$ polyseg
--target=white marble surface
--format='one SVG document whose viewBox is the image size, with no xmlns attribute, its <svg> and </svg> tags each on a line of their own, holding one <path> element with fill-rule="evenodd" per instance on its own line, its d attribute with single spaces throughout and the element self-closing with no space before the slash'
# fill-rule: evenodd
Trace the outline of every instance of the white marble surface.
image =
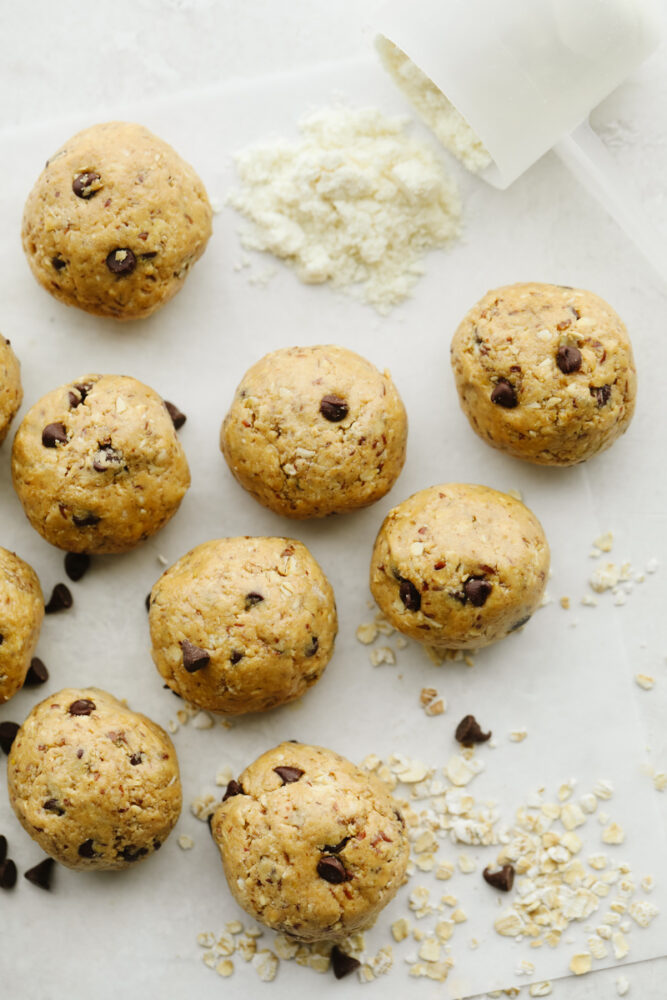
<svg viewBox="0 0 667 1000">
<path fill-rule="evenodd" d="M 3 11 L 0 51 L 3 126 L 31 127 L 49 118 L 72 115 L 102 119 L 106 108 L 130 107 L 135 103 L 218 85 L 237 77 L 246 79 L 366 54 L 370 45 L 372 18 L 382 5 L 378 0 L 339 0 L 334 4 L 320 0 L 221 0 L 118 0 L 113 4 L 56 6 L 44 0 L 32 0 Z M 634 463 L 627 464 L 629 443 L 621 455 L 629 472 L 620 491 L 614 451 L 598 460 L 594 468 L 600 519 L 615 532 L 614 560 L 626 557 L 638 566 L 655 555 L 667 572 L 667 479 L 663 472 L 666 436 L 655 432 L 664 411 L 660 372 L 647 372 L 643 382 L 651 392 L 641 397 L 633 433 Z M 667 156 L 667 70 L 663 49 L 595 113 L 594 122 L 638 190 L 642 202 L 664 234 L 667 230 L 667 204 L 664 199 Z M 656 689 L 641 698 L 647 734 L 646 747 L 636 751 L 661 770 L 667 769 L 667 679 L 663 577 L 621 609 L 632 673 L 641 671 L 657 676 Z M 527 191 L 526 210 L 548 197 L 552 182 L 561 200 L 563 224 L 576 227 L 579 260 L 589 254 L 593 273 L 604 265 L 604 254 L 613 251 L 619 237 L 596 209 L 589 207 L 573 184 L 571 189 L 556 161 L 549 157 L 539 165 Z M 660 314 L 667 313 L 667 296 L 656 288 L 637 258 L 628 255 L 627 296 L 616 280 L 617 299 L 644 298 L 652 338 L 660 335 Z M 558 981 L 553 990 L 558 1000 L 613 999 L 618 971 L 610 970 L 575 981 Z M 666 995 L 667 960 L 662 959 L 624 970 L 631 983 L 630 997 L 659 1000 Z M 651 345 L 641 330 L 633 330 L 641 362 L 650 369 Z M 502 280 L 518 280 L 525 275 L 511 274 L 512 254 L 494 269 Z M 0 135 L 0 170 L 11 170 L 10 151 Z M 361 104 L 365 95 L 347 92 L 342 78 L 340 91 Z M 124 996 L 138 996 L 131 983 L 123 981 Z M 11 959 L 0 941 L 0 968 Z M 310 974 L 304 982 L 304 996 L 314 987 Z M 566 272 L 566 262 L 556 259 L 553 267 Z M 480 253 L 480 269 L 492 270 Z M 419 991 L 431 996 L 428 986 L 419 983 Z M 10 910 L 2 905 L 0 925 Z M 468 184 L 470 201 L 474 203 L 474 188 Z M 524 262 L 524 254 L 515 252 L 516 262 Z"/>
</svg>

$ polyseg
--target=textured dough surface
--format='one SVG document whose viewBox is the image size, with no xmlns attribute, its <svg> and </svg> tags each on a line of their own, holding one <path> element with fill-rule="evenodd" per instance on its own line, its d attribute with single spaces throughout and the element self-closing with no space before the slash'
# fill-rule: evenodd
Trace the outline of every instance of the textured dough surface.
<svg viewBox="0 0 667 1000">
<path fill-rule="evenodd" d="M 394 800 L 378 780 L 366 774 L 343 757 L 322 747 L 286 742 L 260 756 L 238 778 L 243 792 L 226 799 L 214 813 L 211 830 L 219 849 L 230 890 L 240 906 L 264 924 L 305 941 L 323 939 L 338 940 L 371 924 L 403 883 L 410 850 L 403 820 Z M 347 878 L 335 885 L 317 873 L 322 858 L 337 858 Z M 293 768 L 304 773 L 296 780 L 285 782 L 275 767 Z"/>
<path fill-rule="evenodd" d="M 300 697 L 320 677 L 333 652 L 337 621 L 333 590 L 314 558 L 303 544 L 290 538 L 239 537 L 208 541 L 188 553 L 162 575 L 151 592 L 149 619 L 154 663 L 171 688 L 193 704 L 214 711 L 233 714 L 264 710 Z M 191 673 L 184 666 L 184 640 L 210 655 L 209 664 Z"/>
<path fill-rule="evenodd" d="M 383 374 L 369 362 L 353 352 L 336 346 L 286 348 L 267 355 L 246 372 L 222 425 L 220 446 L 235 478 L 263 505 L 290 518 L 309 518 L 347 511 L 376 502 L 390 490 L 404 465 L 407 434 L 407 419 L 404 406 L 387 370 Z M 347 411 L 343 419 L 332 422 L 320 413 L 323 398 L 333 396 L 345 404 Z"/>
<path fill-rule="evenodd" d="M 28 197 L 24 210 L 22 236 L 24 251 L 37 282 L 58 299 L 92 313 L 124 320 L 146 317 L 168 301 L 182 286 L 189 268 L 202 255 L 211 234 L 212 212 L 204 186 L 194 170 L 166 143 L 138 124 L 110 121 L 87 129 L 72 137 L 48 162 Z M 118 250 L 133 253 L 136 267 L 128 273 L 113 273 L 107 264 L 108 256 Z M 78 198 L 72 187 L 85 173 L 98 175 L 85 191 L 91 196 Z"/>
<path fill-rule="evenodd" d="M 23 396 L 20 374 L 20 365 L 11 347 L 10 342 L 0 335 L 0 445 L 4 441 L 12 421 L 21 404 Z"/>
<path fill-rule="evenodd" d="M 72 552 L 110 553 L 127 551 L 159 530 L 175 513 L 190 483 L 188 464 L 163 399 L 152 389 L 131 377 L 111 375 L 86 375 L 47 394 L 28 411 L 15 436 L 12 455 L 13 482 L 25 512 L 33 527 L 51 544 Z M 66 429 L 67 441 L 48 448 L 42 442 L 43 428 L 59 423 Z"/>
<path fill-rule="evenodd" d="M 549 549 L 542 527 L 534 514 L 517 499 L 482 485 L 448 484 L 421 490 L 389 512 L 377 536 L 371 562 L 370 585 L 375 600 L 389 621 L 400 631 L 421 642 L 443 648 L 477 648 L 496 641 L 527 622 L 540 603 L 546 584 L 550 559 Z"/>
<path fill-rule="evenodd" d="M 469 312 L 456 331 L 451 346 L 451 359 L 461 406 L 476 433 L 494 447 L 537 464 L 567 466 L 582 462 L 610 446 L 627 428 L 635 409 L 636 375 L 631 345 L 623 321 L 605 301 L 589 291 L 547 284 L 517 284 L 490 291 Z M 499 379 L 511 384 L 517 404 L 509 409 L 490 400 Z M 558 365 L 558 351 L 567 347 L 579 353 L 579 368 L 565 373 Z"/>
<path fill-rule="evenodd" d="M 12 552 L 0 547 L 0 703 L 6 702 L 22 687 L 36 647 L 44 614 L 44 603 L 39 579 L 31 567 Z"/>
<path fill-rule="evenodd" d="M 131 711 L 111 695 L 97 688 L 60 690 L 34 707 L 16 736 L 8 760 L 8 785 L 10 801 L 22 826 L 47 854 L 68 867 L 80 870 L 121 869 L 157 851 L 174 826 L 181 811 L 181 788 L 177 758 L 170 737 L 149 718 Z M 95 706 L 89 715 L 70 714 L 70 706 L 87 700 Z"/>
</svg>

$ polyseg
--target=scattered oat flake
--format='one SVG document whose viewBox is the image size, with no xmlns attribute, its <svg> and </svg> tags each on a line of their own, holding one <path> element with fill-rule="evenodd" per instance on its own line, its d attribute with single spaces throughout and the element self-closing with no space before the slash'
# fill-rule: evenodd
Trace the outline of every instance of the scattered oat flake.
<svg viewBox="0 0 667 1000">
<path fill-rule="evenodd" d="M 446 709 L 444 699 L 438 698 L 425 706 L 424 711 L 427 716 L 434 717 L 444 713 Z"/>
<path fill-rule="evenodd" d="M 617 960 L 625 958 L 629 953 L 630 948 L 627 940 L 622 932 L 618 931 L 613 933 L 611 938 L 614 951 L 614 955 Z"/>
<path fill-rule="evenodd" d="M 523 729 L 512 730 L 509 735 L 510 741 L 518 743 L 521 742 L 527 738 L 527 731 L 524 727 Z"/>
<path fill-rule="evenodd" d="M 593 545 L 602 552 L 607 553 L 611 551 L 613 544 L 613 534 L 611 531 L 607 531 L 594 540 Z"/>
<path fill-rule="evenodd" d="M 585 952 L 574 954 L 569 964 L 570 971 L 577 975 L 582 975 L 591 971 L 592 965 L 592 957 L 590 953 Z"/>
<path fill-rule="evenodd" d="M 570 608 L 570 598 L 567 596 L 562 596 L 559 601 L 561 607 L 566 610 Z"/>
<path fill-rule="evenodd" d="M 613 822 L 606 826 L 602 833 L 602 841 L 607 844 L 614 845 L 622 844 L 625 838 L 625 834 L 623 829 L 617 822 Z"/>
<path fill-rule="evenodd" d="M 400 918 L 392 923 L 391 928 L 392 936 L 396 942 L 400 942 L 404 940 L 409 936 L 410 930 L 410 922 L 405 918 Z"/>
<path fill-rule="evenodd" d="M 366 645 L 372 644 L 378 636 L 378 629 L 375 623 L 370 622 L 359 625 L 356 631 L 356 636 L 359 642 Z"/>
<path fill-rule="evenodd" d="M 620 976 L 616 981 L 616 989 L 618 996 L 626 996 L 630 988 L 630 984 L 628 980 L 625 976 Z"/>
<path fill-rule="evenodd" d="M 178 843 L 182 850 L 189 850 L 193 848 L 195 843 L 194 839 L 190 836 L 186 834 L 183 834 L 178 837 Z"/>
<path fill-rule="evenodd" d="M 228 978 L 234 973 L 234 963 L 228 958 L 227 958 L 220 961 L 215 967 L 216 971 L 221 977 Z"/>
<path fill-rule="evenodd" d="M 517 964 L 515 971 L 516 976 L 532 975 L 535 971 L 535 967 L 533 963 L 525 959 L 521 959 Z"/>
<path fill-rule="evenodd" d="M 594 607 L 598 607 L 598 602 L 596 598 L 589 594 L 585 594 L 581 599 L 581 603 L 583 606 Z"/>
<path fill-rule="evenodd" d="M 469 874 L 475 872 L 478 866 L 476 860 L 469 855 L 465 854 L 461 854 L 458 858 L 458 865 L 461 872 L 465 874 Z"/>
<path fill-rule="evenodd" d="M 433 700 L 438 697 L 438 691 L 434 688 L 422 688 L 420 694 L 420 703 L 422 706 L 426 706 Z"/>
<path fill-rule="evenodd" d="M 651 676 L 641 673 L 635 674 L 635 681 L 639 687 L 645 690 L 651 690 L 655 683 L 655 678 Z"/>
<path fill-rule="evenodd" d="M 659 771 L 654 774 L 653 778 L 653 782 L 655 789 L 661 792 L 667 788 L 667 772 Z"/>
<path fill-rule="evenodd" d="M 372 666 L 376 667 L 384 664 L 395 665 L 396 661 L 396 657 L 394 652 L 390 647 L 387 646 L 383 647 L 378 647 L 371 650 L 369 656 Z"/>
<path fill-rule="evenodd" d="M 268 949 L 263 949 L 255 954 L 252 960 L 252 964 L 262 982 L 270 982 L 275 978 L 278 968 L 278 959 L 276 955 Z"/>
<path fill-rule="evenodd" d="M 646 572 L 652 574 L 656 572 L 659 567 L 659 561 L 654 557 L 649 559 L 646 565 Z"/>
<path fill-rule="evenodd" d="M 532 984 L 529 989 L 529 993 L 530 997 L 539 998 L 549 996 L 552 994 L 552 985 L 551 981 L 544 981 L 544 982 Z"/>
</svg>

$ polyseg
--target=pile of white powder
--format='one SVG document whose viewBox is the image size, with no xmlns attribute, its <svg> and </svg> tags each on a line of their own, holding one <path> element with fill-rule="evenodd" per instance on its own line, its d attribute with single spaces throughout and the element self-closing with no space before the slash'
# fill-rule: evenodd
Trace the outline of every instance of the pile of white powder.
<svg viewBox="0 0 667 1000">
<path fill-rule="evenodd" d="M 445 246 L 460 234 L 460 201 L 456 185 L 430 147 L 408 136 L 405 119 L 387 118 L 378 110 L 335 107 L 320 110 L 300 122 L 301 141 L 278 140 L 248 148 L 235 156 L 241 187 L 231 192 L 227 202 L 251 222 L 240 233 L 244 247 L 270 253 L 290 264 L 305 283 L 329 282 L 385 313 L 408 296 L 422 271 L 422 256 L 429 250 Z"/>
</svg>

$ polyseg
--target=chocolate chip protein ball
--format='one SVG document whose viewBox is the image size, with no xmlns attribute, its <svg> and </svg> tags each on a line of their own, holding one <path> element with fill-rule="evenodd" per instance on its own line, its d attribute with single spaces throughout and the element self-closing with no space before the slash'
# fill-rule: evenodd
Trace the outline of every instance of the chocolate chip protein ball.
<svg viewBox="0 0 667 1000">
<path fill-rule="evenodd" d="M 180 814 L 182 797 L 177 757 L 169 736 L 148 718 L 129 709 L 111 695 L 97 688 L 63 689 L 35 706 L 19 730 L 8 758 L 8 786 L 10 802 L 22 826 L 49 856 L 70 868 L 81 870 L 123 869 L 157 851 L 172 830 Z"/>
<path fill-rule="evenodd" d="M 125 320 L 147 317 L 179 291 L 191 267 L 202 254 L 211 234 L 212 212 L 204 186 L 194 170 L 166 143 L 138 124 L 110 121 L 79 132 L 48 160 L 25 204 L 22 234 L 23 246 L 34 276 L 47 291 L 63 302 L 94 314 Z"/>
<path fill-rule="evenodd" d="M 299 519 L 321 517 L 369 505 L 384 496 L 392 487 L 404 465 L 407 434 L 407 420 L 404 406 L 387 370 L 383 373 L 354 352 L 335 346 L 285 348 L 267 355 L 248 370 L 240 384 L 221 429 L 221 449 L 234 476 L 261 504 L 282 515 Z"/>
<path fill-rule="evenodd" d="M 230 890 L 241 907 L 262 923 L 302 941 L 339 940 L 372 924 L 404 881 L 410 849 L 401 812 L 384 785 L 329 749 L 286 741 L 261 756 L 228 786 L 223 801 L 212 817 L 211 830 L 220 852 Z"/>
<path fill-rule="evenodd" d="M 4 441 L 12 421 L 21 404 L 23 396 L 20 375 L 20 365 L 10 345 L 10 341 L 0 335 L 0 445 Z"/>
<path fill-rule="evenodd" d="M 485 646 L 524 626 L 539 605 L 545 589 L 550 560 L 549 548 L 542 527 L 534 514 L 517 499 L 482 485 L 447 484 L 421 490 L 389 512 L 377 536 L 371 562 L 370 587 L 377 604 L 395 628 L 414 639 L 433 647 L 470 649 Z"/>
<path fill-rule="evenodd" d="M 12 455 L 13 482 L 25 512 L 33 527 L 51 544 L 71 552 L 112 553 L 128 551 L 160 529 L 175 513 L 190 483 L 188 465 L 167 406 L 155 391 L 131 377 L 111 375 L 86 375 L 47 394 L 28 411 L 15 436 Z"/>
<path fill-rule="evenodd" d="M 44 614 L 44 602 L 39 580 L 33 569 L 15 554 L 0 546 L 0 704 L 6 702 L 23 686 L 38 639 Z"/>
<path fill-rule="evenodd" d="M 457 329 L 451 345 L 451 359 L 460 402 L 475 432 L 489 444 L 516 457 L 544 465 L 568 466 L 584 461 L 610 446 L 627 428 L 635 407 L 636 375 L 631 346 L 622 320 L 606 302 L 589 291 L 547 284 L 524 283 L 489 291 L 471 310 Z"/>
<path fill-rule="evenodd" d="M 241 537 L 213 540 L 195 548 L 164 573 L 152 589 L 149 616 L 153 659 L 162 677 L 172 689 L 193 704 L 212 711 L 233 714 L 264 710 L 297 699 L 320 678 L 332 654 L 338 624 L 333 589 L 305 545 L 290 538 Z"/>
</svg>

